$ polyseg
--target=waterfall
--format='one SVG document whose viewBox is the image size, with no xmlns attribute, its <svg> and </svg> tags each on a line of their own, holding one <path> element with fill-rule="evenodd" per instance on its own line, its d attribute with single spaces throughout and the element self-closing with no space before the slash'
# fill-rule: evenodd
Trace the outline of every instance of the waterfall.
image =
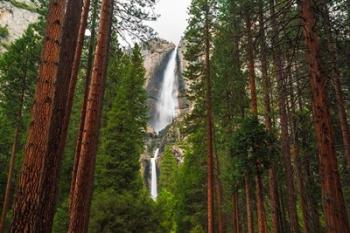
<svg viewBox="0 0 350 233">
<path fill-rule="evenodd" d="M 159 153 L 159 148 L 157 148 L 154 153 L 153 159 L 152 157 L 151 160 L 151 196 L 154 200 L 156 199 L 158 195 L 157 180 L 157 168 L 156 161 L 158 157 Z"/>
<path fill-rule="evenodd" d="M 178 106 L 179 105 L 177 95 L 176 62 L 177 48 L 171 54 L 170 58 L 165 70 L 163 79 L 160 91 L 156 105 L 156 117 L 153 126 L 154 130 L 158 133 L 172 122 L 172 120 L 176 117 Z"/>
<path fill-rule="evenodd" d="M 156 105 L 156 114 L 155 119 L 153 123 L 153 127 L 156 133 L 158 133 L 170 124 L 177 115 L 177 110 L 179 105 L 177 95 L 177 91 L 176 66 L 176 61 L 177 49 L 175 49 L 171 54 L 169 61 L 165 69 L 164 75 L 161 86 Z M 150 165 L 151 173 L 151 196 L 155 201 L 158 195 L 157 178 L 157 166 L 156 162 L 159 155 L 159 148 L 157 148 L 154 153 L 154 155 L 151 159 L 151 167 Z"/>
</svg>

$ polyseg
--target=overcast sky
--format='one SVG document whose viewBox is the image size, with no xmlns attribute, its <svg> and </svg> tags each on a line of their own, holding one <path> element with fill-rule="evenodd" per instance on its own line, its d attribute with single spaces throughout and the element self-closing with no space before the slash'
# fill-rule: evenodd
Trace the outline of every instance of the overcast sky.
<svg viewBox="0 0 350 233">
<path fill-rule="evenodd" d="M 188 14 L 187 13 L 187 9 L 189 6 L 191 0 L 159 0 L 159 1 L 156 7 L 156 13 L 161 15 L 156 22 L 151 22 L 150 25 L 159 33 L 159 37 L 167 40 L 176 44 L 179 42 L 187 25 Z"/>
</svg>

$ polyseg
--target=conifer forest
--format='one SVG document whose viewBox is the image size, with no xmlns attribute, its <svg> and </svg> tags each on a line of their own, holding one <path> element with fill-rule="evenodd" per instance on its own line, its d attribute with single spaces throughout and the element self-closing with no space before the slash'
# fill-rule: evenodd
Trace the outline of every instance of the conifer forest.
<svg viewBox="0 0 350 233">
<path fill-rule="evenodd" d="M 0 0 L 0 233 L 312 233 L 350 233 L 350 0 Z"/>
</svg>

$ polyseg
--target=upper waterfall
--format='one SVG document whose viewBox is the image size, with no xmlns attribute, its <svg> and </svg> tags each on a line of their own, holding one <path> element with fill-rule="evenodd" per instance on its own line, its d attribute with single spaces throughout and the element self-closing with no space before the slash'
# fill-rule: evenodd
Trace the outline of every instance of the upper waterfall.
<svg viewBox="0 0 350 233">
<path fill-rule="evenodd" d="M 176 63 L 177 48 L 172 52 L 168 63 L 165 70 L 163 79 L 156 105 L 156 114 L 154 119 L 153 126 L 155 132 L 159 132 L 171 123 L 174 118 L 176 117 L 179 104 L 178 100 L 178 96 L 176 71 L 176 67 L 177 61 Z"/>
</svg>

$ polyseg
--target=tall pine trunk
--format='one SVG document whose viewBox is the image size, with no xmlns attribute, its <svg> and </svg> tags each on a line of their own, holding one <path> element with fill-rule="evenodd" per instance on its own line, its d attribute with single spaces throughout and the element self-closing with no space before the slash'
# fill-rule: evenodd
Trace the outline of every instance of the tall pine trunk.
<svg viewBox="0 0 350 233">
<path fill-rule="evenodd" d="M 52 0 L 49 6 L 45 38 L 39 71 L 34 104 L 32 112 L 32 119 L 29 130 L 29 134 L 26 145 L 24 160 L 15 202 L 13 221 L 10 232 L 33 232 L 37 233 L 46 232 L 51 232 L 58 190 L 58 182 L 60 166 L 64 149 L 66 134 L 62 127 L 64 118 L 66 113 L 65 105 L 67 96 L 72 65 L 76 43 L 82 4 L 81 0 L 76 1 Z"/>
<path fill-rule="evenodd" d="M 250 99 L 251 110 L 254 115 L 257 115 L 258 112 L 257 107 L 257 98 L 255 82 L 255 72 L 254 61 L 253 46 L 252 44 L 253 42 L 251 30 L 251 26 L 250 12 L 246 12 L 246 27 L 248 40 L 247 51 L 248 78 L 251 100 Z M 245 187 L 246 208 L 247 220 L 247 227 L 248 233 L 254 233 L 254 226 L 253 213 L 251 195 L 252 197 L 251 192 L 249 184 L 249 178 L 247 174 L 245 177 L 244 183 Z"/>
<path fill-rule="evenodd" d="M 212 91 L 211 76 L 210 51 L 210 25 L 209 18 L 210 8 L 208 0 L 206 0 L 205 3 L 205 34 L 204 32 L 205 38 L 205 70 L 206 92 L 206 97 L 207 119 L 207 151 L 208 155 L 207 162 L 207 197 L 208 213 L 207 217 L 208 225 L 208 233 L 214 233 L 214 229 L 215 225 L 214 220 L 214 152 L 213 129 L 213 121 L 212 100 L 212 96 L 211 89 Z"/>
<path fill-rule="evenodd" d="M 265 30 L 265 24 L 264 20 L 263 9 L 264 5 L 262 0 L 259 0 L 259 21 L 261 40 L 261 67 L 263 88 L 264 102 L 265 113 L 264 116 L 265 122 L 265 126 L 268 131 L 272 132 L 272 126 L 271 113 L 272 115 L 271 106 L 271 101 L 270 97 L 271 89 L 271 81 L 268 74 L 267 49 Z M 271 165 L 273 166 L 269 170 L 268 175 L 269 173 L 269 193 L 271 205 L 271 215 L 272 220 L 271 225 L 271 233 L 279 233 L 279 215 L 278 217 L 279 210 L 277 182 L 275 163 Z"/>
<path fill-rule="evenodd" d="M 89 220 L 90 205 L 91 201 L 93 186 L 93 180 L 94 174 L 98 140 L 98 134 L 100 126 L 104 88 L 104 83 L 107 61 L 111 25 L 112 21 L 112 10 L 113 4 L 112 0 L 103 0 L 101 6 L 99 33 L 95 53 L 94 62 L 87 102 L 85 120 L 83 133 L 74 187 L 71 191 L 71 199 L 72 197 L 70 208 L 70 220 L 68 232 L 73 233 L 78 232 L 82 233 L 87 232 L 87 228 Z"/>
<path fill-rule="evenodd" d="M 281 58 L 281 50 L 278 44 L 279 32 L 276 16 L 275 9 L 275 4 L 274 0 L 271 0 L 270 3 L 272 19 L 272 29 L 274 34 L 273 36 L 272 43 L 275 47 L 272 52 L 273 54 L 273 59 L 275 74 L 277 80 L 278 98 L 278 103 L 280 119 L 281 131 L 281 135 L 282 153 L 284 157 L 284 164 L 287 182 L 288 202 L 288 214 L 291 232 L 292 233 L 299 233 L 299 225 L 297 216 L 296 205 L 296 196 L 294 184 L 294 174 L 291 159 L 291 155 L 289 138 L 288 123 L 286 100 L 286 95 L 287 91 L 285 86 L 285 78 L 283 74 L 283 64 Z"/>
<path fill-rule="evenodd" d="M 218 233 L 224 233 L 226 232 L 225 217 L 223 211 L 223 189 L 222 184 L 220 178 L 220 163 L 218 155 L 215 152 L 215 157 L 214 155 L 215 161 L 215 170 L 214 174 L 215 178 L 215 193 L 217 205 L 217 209 L 218 227 Z"/>
<path fill-rule="evenodd" d="M 71 183 L 69 200 L 71 202 L 72 198 L 71 196 L 74 192 L 76 178 L 77 168 L 78 168 L 80 151 L 84 128 L 85 123 L 86 109 L 88 99 L 89 89 L 91 79 L 94 54 L 94 49 L 96 37 L 96 27 L 98 15 L 98 0 L 94 0 L 93 4 L 93 8 L 91 18 L 91 26 L 90 30 L 91 34 L 89 42 L 88 51 L 88 58 L 86 72 L 85 76 L 85 80 L 84 97 L 82 106 L 81 111 L 80 123 L 79 128 L 79 132 L 77 140 L 75 147 L 75 153 L 73 165 Z M 69 206 L 71 206 L 71 203 L 69 203 Z"/>
<path fill-rule="evenodd" d="M 258 173 L 255 178 L 256 182 L 256 191 L 257 207 L 258 225 L 258 232 L 261 233 L 266 233 L 267 228 L 266 227 L 266 218 L 264 202 L 263 189 L 263 184 L 261 174 L 258 170 L 257 168 L 257 171 Z"/>
<path fill-rule="evenodd" d="M 315 26 L 316 22 L 311 1 L 309 0 L 298 0 L 301 11 L 301 16 L 303 27 L 304 38 L 307 49 L 306 55 L 309 66 L 309 77 L 312 94 L 313 113 L 316 139 L 318 148 L 319 158 L 319 166 L 321 181 L 323 206 L 326 225 L 326 231 L 329 233 L 348 233 L 350 232 L 346 209 L 337 165 L 337 160 L 334 142 L 334 137 L 328 103 L 324 76 L 320 61 L 320 51 L 319 40 L 315 31 Z"/>
<path fill-rule="evenodd" d="M 335 91 L 336 100 L 338 111 L 338 116 L 341 128 L 342 137 L 344 146 L 344 150 L 348 165 L 349 173 L 350 171 L 350 131 L 348 123 L 348 119 L 343 91 L 342 92 L 341 78 L 340 73 L 337 66 L 337 60 L 336 42 L 333 37 L 332 27 L 329 12 L 327 5 L 325 0 L 324 4 L 325 4 L 323 12 L 324 21 L 324 25 L 326 33 L 327 44 L 328 50 L 330 54 L 331 60 L 331 78 Z"/>
<path fill-rule="evenodd" d="M 232 197 L 232 205 L 233 209 L 232 214 L 232 221 L 233 233 L 241 233 L 240 222 L 240 214 L 238 204 L 239 200 L 238 199 L 238 193 L 237 191 L 233 193 L 231 199 Z"/>
<path fill-rule="evenodd" d="M 245 176 L 244 181 L 245 196 L 246 204 L 247 225 L 247 233 L 254 233 L 254 225 L 253 214 L 253 210 L 251 196 L 251 192 L 250 187 L 249 180 L 247 176 Z"/>
<path fill-rule="evenodd" d="M 87 26 L 87 22 L 90 8 L 90 0 L 83 0 L 83 8 L 80 20 L 80 24 L 78 33 L 77 44 L 75 52 L 74 59 L 72 67 L 71 79 L 70 79 L 68 96 L 66 106 L 66 116 L 64 120 L 63 130 L 67 131 L 69 126 L 70 118 L 73 102 L 78 76 L 81 60 L 82 52 L 84 44 L 85 34 Z"/>
<path fill-rule="evenodd" d="M 257 101 L 256 80 L 255 73 L 254 54 L 253 43 L 252 32 L 251 30 L 252 24 L 250 16 L 250 12 L 247 12 L 246 17 L 246 23 L 248 42 L 247 49 L 248 69 L 249 81 L 249 85 L 251 97 L 251 110 L 254 116 L 258 116 Z M 260 233 L 266 233 L 266 214 L 264 204 L 264 199 L 262 177 L 260 173 L 259 164 L 258 162 L 256 169 L 257 174 L 255 178 L 256 182 L 256 193 L 257 209 L 258 231 Z"/>
</svg>

